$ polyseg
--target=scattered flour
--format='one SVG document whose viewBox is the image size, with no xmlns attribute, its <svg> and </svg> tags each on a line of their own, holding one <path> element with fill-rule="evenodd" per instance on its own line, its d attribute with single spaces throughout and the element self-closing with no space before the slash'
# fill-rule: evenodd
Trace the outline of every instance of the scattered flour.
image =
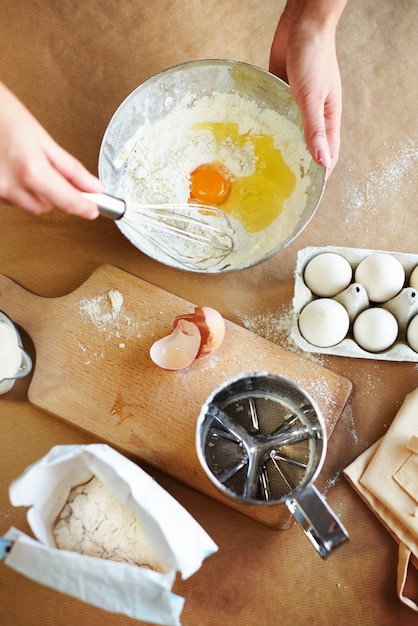
<svg viewBox="0 0 418 626">
<path fill-rule="evenodd" d="M 345 223 L 350 228 L 358 229 L 359 222 L 363 224 L 365 219 L 372 224 L 381 211 L 381 204 L 397 206 L 402 203 L 411 201 L 411 191 L 415 194 L 415 176 L 418 165 L 418 134 L 409 139 L 398 151 L 387 157 L 383 163 L 380 171 L 371 171 L 361 181 L 353 181 L 350 175 L 355 167 L 353 163 L 346 163 L 346 168 L 349 175 L 345 179 L 343 205 L 346 211 Z M 394 216 L 399 219 L 398 210 Z"/>
<path fill-rule="evenodd" d="M 341 474 L 341 471 L 337 471 L 337 472 L 334 476 L 329 478 L 326 482 L 325 486 L 323 488 L 321 494 L 325 497 L 330 489 L 335 486 L 339 479 Z"/>
<path fill-rule="evenodd" d="M 90 319 L 97 329 L 104 330 L 108 323 L 115 320 L 120 313 L 123 303 L 123 296 L 118 290 L 109 290 L 108 292 L 90 299 L 85 298 L 80 301 L 80 310 L 87 314 Z"/>
<path fill-rule="evenodd" d="M 80 313 L 88 323 L 93 325 L 94 329 L 102 335 L 99 351 L 91 347 L 98 342 L 92 342 L 92 345 L 85 346 L 77 337 L 77 344 L 79 348 L 84 354 L 85 364 L 105 358 L 105 346 L 103 339 L 107 341 L 117 340 L 117 345 L 122 351 L 126 346 L 126 339 L 130 337 L 140 337 L 138 324 L 138 320 L 133 320 L 125 313 L 123 295 L 117 290 L 112 289 L 106 292 L 90 298 L 84 298 L 80 300 L 79 307 Z"/>
<path fill-rule="evenodd" d="M 236 249 L 228 258 L 229 267 L 234 268 L 248 265 L 272 252 L 292 234 L 306 205 L 308 188 L 312 181 L 308 172 L 312 160 L 296 125 L 274 110 L 260 108 L 255 101 L 250 101 L 236 93 L 216 93 L 198 98 L 194 95 L 188 95 L 164 118 L 146 130 L 139 129 L 135 146 L 127 158 L 125 172 L 121 179 L 117 193 L 131 203 L 188 202 L 190 189 L 190 172 L 203 163 L 209 163 L 217 160 L 223 163 L 235 177 L 247 176 L 255 171 L 254 148 L 250 141 L 239 147 L 227 137 L 219 148 L 212 130 L 194 128 L 195 124 L 217 122 L 239 124 L 239 134 L 265 134 L 273 137 L 274 147 L 280 150 L 286 163 L 296 175 L 296 185 L 278 218 L 268 227 L 259 233 L 248 233 L 237 220 L 233 220 Z M 148 242 L 138 241 L 137 232 L 129 226 L 128 220 L 122 220 L 117 224 L 127 237 L 147 253 L 161 261 L 163 253 Z"/>
<path fill-rule="evenodd" d="M 288 305 L 282 305 L 278 310 L 272 311 L 267 310 L 264 314 L 251 315 L 240 315 L 241 320 L 246 329 L 267 339 L 320 365 L 324 365 L 325 360 L 324 356 L 306 352 L 300 349 L 293 341 L 291 335 L 291 331 L 295 322 L 295 316 L 292 304 Z"/>
</svg>

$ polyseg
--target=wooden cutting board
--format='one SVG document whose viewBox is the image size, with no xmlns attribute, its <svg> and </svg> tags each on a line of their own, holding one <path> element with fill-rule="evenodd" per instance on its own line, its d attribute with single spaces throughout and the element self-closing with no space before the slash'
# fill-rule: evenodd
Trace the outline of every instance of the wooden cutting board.
<svg viewBox="0 0 418 626">
<path fill-rule="evenodd" d="M 153 342 L 171 332 L 171 322 L 175 316 L 194 311 L 194 304 L 110 265 L 103 265 L 98 268 L 83 285 L 70 294 L 56 298 L 43 298 L 29 292 L 5 276 L 0 276 L 0 308 L 28 333 L 36 348 L 36 362 L 29 390 L 29 400 L 36 406 L 80 428 L 238 510 L 270 526 L 282 529 L 290 525 L 290 514 L 284 505 L 254 507 L 235 503 L 221 495 L 207 478 L 199 463 L 195 449 L 195 433 L 196 419 L 207 396 L 220 384 L 232 376 L 248 371 L 267 371 L 285 376 L 297 382 L 313 396 L 321 410 L 330 435 L 349 397 L 352 386 L 350 381 L 315 363 L 262 338 L 226 320 L 226 335 L 223 343 L 216 353 L 177 372 L 162 370 L 151 361 L 148 351 Z"/>
</svg>

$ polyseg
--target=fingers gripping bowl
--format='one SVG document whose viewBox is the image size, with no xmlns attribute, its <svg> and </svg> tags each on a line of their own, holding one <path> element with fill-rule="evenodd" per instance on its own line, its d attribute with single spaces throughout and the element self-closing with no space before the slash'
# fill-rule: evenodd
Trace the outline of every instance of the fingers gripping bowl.
<svg viewBox="0 0 418 626">
<path fill-rule="evenodd" d="M 216 206 L 227 214 L 234 226 L 234 248 L 228 256 L 217 263 L 210 259 L 199 268 L 189 268 L 167 255 L 140 232 L 132 236 L 121 219 L 117 225 L 136 247 L 149 256 L 167 265 L 202 272 L 222 272 L 250 267 L 271 257 L 290 243 L 309 222 L 321 199 L 325 183 L 325 169 L 314 162 L 305 145 L 300 112 L 286 84 L 276 77 L 261 69 L 244 63 L 222 60 L 201 60 L 183 64 L 167 69 L 152 77 L 134 90 L 122 103 L 113 116 L 104 135 L 99 156 L 99 176 L 107 192 L 119 196 L 132 203 L 172 203 L 199 202 Z M 186 246 L 197 245 L 184 240 Z"/>
</svg>

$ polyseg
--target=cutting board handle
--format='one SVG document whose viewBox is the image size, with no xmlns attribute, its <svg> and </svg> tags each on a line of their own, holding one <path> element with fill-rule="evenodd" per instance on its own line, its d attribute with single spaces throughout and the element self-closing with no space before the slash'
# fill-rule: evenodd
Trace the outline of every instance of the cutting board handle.
<svg viewBox="0 0 418 626">
<path fill-rule="evenodd" d="M 0 310 L 10 317 L 14 323 L 21 327 L 31 336 L 36 333 L 37 329 L 43 322 L 46 316 L 51 313 L 50 299 L 38 296 L 28 291 L 4 275 L 0 275 Z"/>
</svg>

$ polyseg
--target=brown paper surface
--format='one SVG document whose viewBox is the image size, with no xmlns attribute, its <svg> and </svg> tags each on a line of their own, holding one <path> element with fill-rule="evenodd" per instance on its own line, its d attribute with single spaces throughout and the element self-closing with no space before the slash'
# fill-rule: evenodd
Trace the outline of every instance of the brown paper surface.
<svg viewBox="0 0 418 626">
<path fill-rule="evenodd" d="M 197 276 L 161 266 L 136 251 L 108 220 L 89 223 L 57 213 L 32 219 L 17 209 L 1 205 L 0 271 L 35 293 L 49 297 L 64 295 L 82 284 L 99 264 L 110 263 L 198 304 L 214 306 L 228 319 L 288 348 L 288 327 L 297 250 L 309 245 L 349 246 L 417 253 L 418 212 L 416 207 L 418 144 L 417 119 L 418 86 L 416 82 L 418 2 L 409 0 L 349 0 L 338 30 L 338 47 L 343 84 L 344 105 L 341 158 L 328 184 L 320 208 L 302 235 L 278 256 L 253 269 L 222 276 Z M 418 386 L 417 364 L 309 356 L 353 381 L 355 391 L 330 441 L 327 458 L 317 484 L 350 533 L 351 541 L 323 562 L 297 527 L 276 532 L 161 474 L 155 476 L 194 515 L 219 546 L 219 552 L 207 560 L 192 579 L 177 582 L 174 590 L 187 599 L 181 619 L 185 626 L 269 626 L 275 624 L 416 624 L 416 616 L 396 598 L 397 545 L 343 477 L 341 470 L 385 433 L 407 393 Z M 236 59 L 267 67 L 270 43 L 284 2 L 169 0 L 111 2 L 32 0 L 28 2 L 0 0 L 0 78 L 15 92 L 61 144 L 95 172 L 101 139 L 113 112 L 130 91 L 155 72 L 182 61 L 212 57 Z M 0 535 L 13 525 L 28 533 L 24 509 L 13 509 L 8 500 L 8 484 L 55 444 L 92 442 L 92 438 L 31 406 L 27 400 L 28 378 L 18 382 L 10 393 L 0 398 Z M 97 626 L 127 626 L 133 620 L 112 615 L 37 585 L 0 564 L 0 623 L 9 626 Z"/>
</svg>

